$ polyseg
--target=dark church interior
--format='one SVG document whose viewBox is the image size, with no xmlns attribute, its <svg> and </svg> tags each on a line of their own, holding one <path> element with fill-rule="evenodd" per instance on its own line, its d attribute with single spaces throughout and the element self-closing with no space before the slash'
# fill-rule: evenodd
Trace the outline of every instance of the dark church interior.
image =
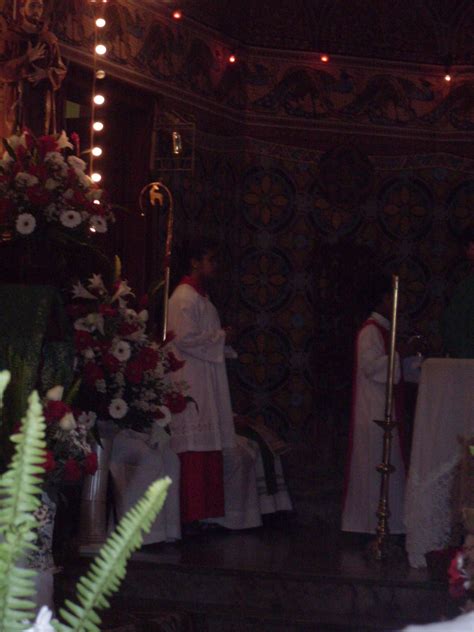
<svg viewBox="0 0 474 632">
<path fill-rule="evenodd" d="M 36 388 L 45 408 L 47 448 L 55 413 L 65 442 L 69 415 L 88 410 L 101 422 L 87 423 L 86 459 L 77 477 L 68 461 L 58 484 L 60 455 L 52 449 L 45 493 L 54 507 L 47 548 L 52 562 L 39 570 L 47 575 L 50 608 L 56 617 L 120 516 L 122 500 L 142 496 L 126 489 L 138 460 L 115 472 L 107 446 L 138 445 L 140 432 L 159 477 L 170 476 L 176 489 L 177 532 L 166 531 L 172 492 L 159 516 L 166 533 L 143 543 L 128 561 L 126 575 L 91 629 L 118 632 L 299 632 L 461 631 L 474 629 L 474 462 L 474 2 L 467 0 L 46 0 L 0 0 L 0 67 L 3 157 L 0 161 L 0 367 L 12 373 L 1 418 L 2 472 L 13 452 L 8 438 L 26 411 L 28 393 Z M 225 401 L 246 464 L 227 462 L 225 438 L 181 449 L 178 418 L 199 418 L 200 429 L 222 404 L 213 400 L 213 388 Z M 181 347 L 181 323 L 173 313 L 181 295 L 218 319 L 219 357 Z M 198 495 L 196 462 L 182 456 L 218 454 L 226 510 L 186 518 L 183 503 Z M 151 375 L 144 349 L 161 361 L 176 391 L 154 417 L 154 436 L 145 403 L 130 423 L 129 399 Z M 229 520 L 231 487 L 247 466 L 252 487 L 241 481 L 242 506 L 250 506 L 250 494 L 285 498 L 264 510 L 261 497 L 257 518 L 237 524 Z M 213 374 L 195 397 L 191 368 L 196 358 L 223 371 L 224 386 Z M 381 353 L 376 369 L 363 367 L 368 324 Z M 65 151 L 64 184 L 57 184 L 49 152 Z M 370 527 L 352 527 L 346 503 L 361 516 L 369 505 Z M 45 104 L 51 127 L 37 131 L 31 112 L 42 113 Z M 141 349 L 139 375 L 124 367 L 136 346 Z M 68 382 L 70 396 L 54 400 L 48 389 Z M 106 330 L 121 315 L 123 342 Z M 108 405 L 109 379 L 120 386 Z M 59 191 L 70 213 L 51 201 Z M 93 300 L 105 302 L 93 313 L 84 308 Z M 217 274 L 204 267 L 215 254 Z M 64 148 L 58 135 L 63 129 L 70 143 Z M 196 368 L 196 380 L 212 374 Z M 54 630 L 37 622 L 35 632 Z M 364 405 L 371 411 L 361 427 Z"/>
</svg>

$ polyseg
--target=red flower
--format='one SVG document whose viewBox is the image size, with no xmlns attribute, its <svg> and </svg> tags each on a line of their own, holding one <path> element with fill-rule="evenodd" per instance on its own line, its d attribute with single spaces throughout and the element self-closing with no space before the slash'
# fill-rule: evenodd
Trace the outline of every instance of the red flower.
<svg viewBox="0 0 474 632">
<path fill-rule="evenodd" d="M 27 190 L 27 196 L 29 200 L 33 205 L 40 206 L 46 206 L 50 201 L 51 197 L 48 191 L 40 187 L 37 186 L 33 187 L 29 187 Z"/>
<path fill-rule="evenodd" d="M 109 353 L 108 353 L 104 356 L 103 360 L 103 364 L 105 368 L 108 372 L 113 374 L 118 372 L 120 368 L 120 363 L 118 359 L 116 357 Z"/>
<path fill-rule="evenodd" d="M 172 414 L 177 414 L 183 412 L 187 406 L 187 402 L 184 396 L 180 393 L 176 392 L 172 392 L 165 396 L 165 404 L 169 409 Z"/>
<path fill-rule="evenodd" d="M 167 331 L 166 336 L 164 343 L 165 344 L 167 344 L 171 342 L 171 341 L 175 339 L 176 335 L 173 331 L 169 330 L 171 331 Z"/>
<path fill-rule="evenodd" d="M 96 381 L 104 378 L 104 373 L 101 367 L 96 364 L 92 362 L 88 362 L 84 368 L 84 379 L 86 383 L 90 385 L 94 385 Z"/>
<path fill-rule="evenodd" d="M 458 551 L 451 561 L 448 571 L 449 581 L 449 592 L 452 598 L 457 599 L 464 597 L 467 592 L 466 583 L 469 583 L 469 579 L 467 574 L 463 567 L 464 562 L 462 551 Z"/>
<path fill-rule="evenodd" d="M 144 368 L 141 362 L 137 360 L 134 360 L 129 362 L 127 366 L 125 371 L 125 375 L 129 382 L 133 384 L 138 384 L 142 381 Z"/>
<path fill-rule="evenodd" d="M 118 334 L 123 337 L 125 337 L 131 335 L 136 332 L 140 329 L 139 325 L 130 323 L 121 323 L 118 329 Z"/>
<path fill-rule="evenodd" d="M 156 368 L 158 361 L 158 356 L 157 352 L 153 349 L 149 347 L 144 347 L 140 352 L 137 359 L 143 366 L 143 370 L 152 370 Z"/>
<path fill-rule="evenodd" d="M 84 463 L 84 470 L 86 474 L 93 475 L 95 474 L 98 468 L 98 463 L 97 454 L 93 452 L 90 452 L 86 457 Z"/>
<path fill-rule="evenodd" d="M 112 307 L 113 306 L 109 305 L 101 304 L 99 307 L 99 313 L 105 316 L 115 316 L 117 313 L 117 309 Z"/>
<path fill-rule="evenodd" d="M 52 136 L 41 136 L 38 140 L 38 148 L 41 158 L 44 158 L 46 154 L 50 152 L 54 152 L 58 151 L 58 147 L 57 142 Z"/>
<path fill-rule="evenodd" d="M 49 472 L 55 469 L 56 465 L 53 452 L 49 450 L 48 449 L 45 453 L 45 459 L 43 463 L 43 467 L 45 471 L 45 472 Z"/>
<path fill-rule="evenodd" d="M 68 405 L 61 401 L 48 401 L 44 408 L 44 415 L 47 423 L 49 424 L 59 422 L 67 413 L 71 412 L 71 408 Z"/>
<path fill-rule="evenodd" d="M 79 481 L 82 477 L 82 472 L 78 462 L 74 459 L 70 458 L 66 462 L 64 466 L 64 480 L 68 482 L 75 482 Z"/>
<path fill-rule="evenodd" d="M 178 360 L 174 354 L 173 352 L 168 352 L 167 356 L 168 370 L 170 372 L 174 372 L 180 369 L 185 365 L 185 361 Z"/>
<path fill-rule="evenodd" d="M 85 331 L 75 331 L 74 337 L 75 339 L 75 345 L 78 350 L 82 351 L 92 346 L 94 342 L 94 339 L 91 334 Z"/>
</svg>

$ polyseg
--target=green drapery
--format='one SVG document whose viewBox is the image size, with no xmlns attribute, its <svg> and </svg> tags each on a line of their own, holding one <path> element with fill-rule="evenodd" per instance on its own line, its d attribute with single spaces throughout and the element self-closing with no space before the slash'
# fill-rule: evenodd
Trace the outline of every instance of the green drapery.
<svg viewBox="0 0 474 632">
<path fill-rule="evenodd" d="M 6 447 L 6 439 L 15 423 L 19 421 L 26 410 L 27 398 L 33 389 L 38 388 L 42 395 L 48 388 L 61 383 L 66 389 L 72 384 L 74 349 L 71 325 L 66 315 L 59 291 L 54 287 L 43 285 L 32 286 L 15 284 L 0 285 L 0 369 L 9 369 L 12 375 L 11 383 L 6 393 L 1 428 L 1 446 Z"/>
</svg>

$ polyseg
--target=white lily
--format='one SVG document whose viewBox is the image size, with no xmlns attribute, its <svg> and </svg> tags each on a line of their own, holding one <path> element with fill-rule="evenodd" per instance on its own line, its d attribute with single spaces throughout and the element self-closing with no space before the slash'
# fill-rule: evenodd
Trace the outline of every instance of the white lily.
<svg viewBox="0 0 474 632">
<path fill-rule="evenodd" d="M 73 298 L 78 298 L 91 299 L 96 300 L 97 297 L 91 293 L 84 287 L 80 281 L 74 285 L 72 290 Z"/>
<path fill-rule="evenodd" d="M 32 627 L 28 628 L 25 632 L 56 632 L 53 626 L 51 623 L 53 615 L 51 611 L 47 606 L 43 606 L 40 610 Z"/>
<path fill-rule="evenodd" d="M 64 393 L 64 387 L 61 385 L 56 385 L 48 390 L 46 394 L 46 398 L 51 401 L 61 401 L 63 397 Z"/>
</svg>

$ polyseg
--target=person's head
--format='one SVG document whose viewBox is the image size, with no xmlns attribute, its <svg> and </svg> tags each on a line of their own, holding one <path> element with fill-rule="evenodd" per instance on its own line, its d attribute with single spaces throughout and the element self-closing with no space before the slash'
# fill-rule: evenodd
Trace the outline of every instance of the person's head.
<svg viewBox="0 0 474 632">
<path fill-rule="evenodd" d="M 469 262 L 474 263 L 474 225 L 471 225 L 464 230 L 461 236 L 461 244 L 464 253 Z"/>
<path fill-rule="evenodd" d="M 41 23 L 42 17 L 43 19 L 44 5 L 43 0 L 23 0 L 20 9 L 20 14 L 24 23 L 33 27 L 37 27 Z"/>
<path fill-rule="evenodd" d="M 370 311 L 376 311 L 387 318 L 391 318 L 392 306 L 392 281 L 390 276 L 382 274 L 371 277 L 368 286 L 368 305 Z"/>
<path fill-rule="evenodd" d="M 188 241 L 183 247 L 182 262 L 183 273 L 199 278 L 203 282 L 214 278 L 218 271 L 218 243 L 211 239 L 202 238 Z"/>
</svg>

